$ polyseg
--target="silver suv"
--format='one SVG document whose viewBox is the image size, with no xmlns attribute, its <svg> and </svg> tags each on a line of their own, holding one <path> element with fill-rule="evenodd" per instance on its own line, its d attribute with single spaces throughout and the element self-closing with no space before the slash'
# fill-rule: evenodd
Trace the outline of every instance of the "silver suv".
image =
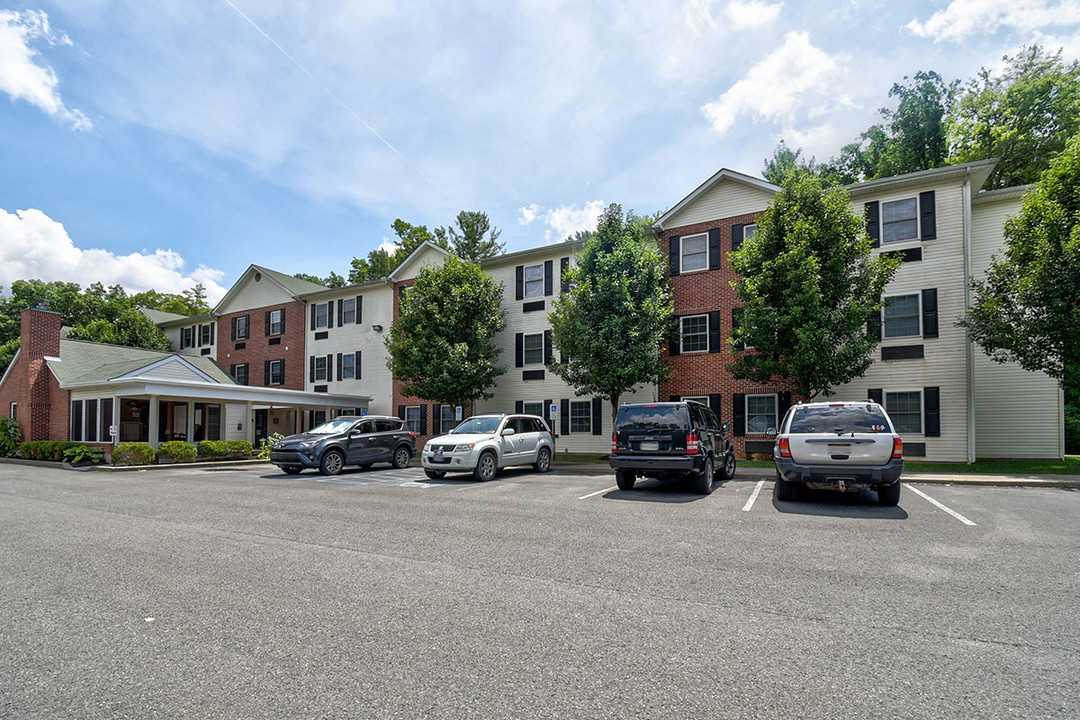
<svg viewBox="0 0 1080 720">
<path fill-rule="evenodd" d="M 421 463 L 428 477 L 434 479 L 442 478 L 448 472 L 471 472 L 477 481 L 488 481 L 494 478 L 500 468 L 515 465 L 531 464 L 539 472 L 548 472 L 554 449 L 553 437 L 544 419 L 534 415 L 512 414 L 488 414 L 468 418 L 447 434 L 434 438 L 426 443 L 421 454 Z"/>
<path fill-rule="evenodd" d="M 776 498 L 782 501 L 795 500 L 803 487 L 851 492 L 872 488 L 877 492 L 879 504 L 892 506 L 898 503 L 900 495 L 900 477 L 904 466 L 902 441 L 883 407 L 872 401 L 854 402 L 825 402 L 798 404 L 789 409 L 782 422 L 774 443 L 774 458 L 776 466 Z"/>
</svg>

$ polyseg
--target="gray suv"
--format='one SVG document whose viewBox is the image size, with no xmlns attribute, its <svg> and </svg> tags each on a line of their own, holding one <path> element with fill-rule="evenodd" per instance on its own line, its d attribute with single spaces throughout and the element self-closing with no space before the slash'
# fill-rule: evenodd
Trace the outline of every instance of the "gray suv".
<svg viewBox="0 0 1080 720">
<path fill-rule="evenodd" d="M 733 445 L 726 436 L 728 424 L 720 425 L 714 413 L 705 405 L 692 401 L 626 404 L 620 406 L 616 419 L 608 465 L 616 471 L 617 486 L 623 490 L 632 490 L 638 476 L 666 479 L 689 477 L 693 479 L 695 490 L 702 494 L 711 493 L 714 479 L 730 480 L 735 474 L 736 462 Z"/>
<path fill-rule="evenodd" d="M 900 502 L 900 479 L 904 466 L 902 441 L 883 407 L 872 401 L 854 402 L 824 402 L 800 404 L 791 407 L 783 419 L 774 443 L 774 457 L 776 468 L 776 499 L 783 501 L 795 500 L 803 487 L 849 492 L 855 492 L 870 488 L 877 492 L 879 504 L 893 506 Z"/>
<path fill-rule="evenodd" d="M 415 434 L 408 429 L 404 420 L 387 416 L 340 416 L 304 433 L 291 435 L 278 441 L 271 449 L 270 461 L 288 474 L 297 474 L 308 468 L 317 468 L 323 475 L 337 475 L 346 465 L 357 465 L 366 468 L 377 462 L 388 462 L 398 469 L 406 467 L 415 453 Z"/>
<path fill-rule="evenodd" d="M 442 478 L 448 472 L 471 472 L 477 481 L 488 481 L 494 478 L 499 469 L 509 466 L 531 464 L 537 472 L 549 471 L 554 448 L 552 433 L 543 418 L 533 415 L 512 414 L 489 414 L 468 418 L 447 434 L 429 440 L 422 450 L 421 463 L 428 477 L 434 479 Z"/>
</svg>

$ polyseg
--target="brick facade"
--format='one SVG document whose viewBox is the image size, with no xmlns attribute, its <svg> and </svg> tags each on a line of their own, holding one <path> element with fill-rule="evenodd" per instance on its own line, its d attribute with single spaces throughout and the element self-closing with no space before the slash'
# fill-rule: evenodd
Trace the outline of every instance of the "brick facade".
<svg viewBox="0 0 1080 720">
<path fill-rule="evenodd" d="M 70 392 L 60 389 L 58 382 L 47 366 L 44 357 L 59 357 L 62 317 L 58 313 L 30 308 L 21 313 L 21 343 L 17 360 L 13 362 L 0 389 L 0 412 L 8 416 L 12 402 L 17 403 L 17 414 L 23 441 L 59 439 L 67 439 Z"/>
<path fill-rule="evenodd" d="M 251 309 L 220 316 L 217 320 L 217 336 L 218 362 L 226 371 L 233 372 L 234 365 L 248 364 L 248 385 L 252 386 L 304 390 L 307 370 L 307 361 L 305 348 L 306 336 L 306 304 L 299 300 L 275 305 Z M 267 382 L 267 362 L 285 360 L 284 384 L 273 385 Z M 242 316 L 248 316 L 249 336 L 245 339 L 232 339 L 233 320 Z M 268 332 L 270 311 L 284 310 L 284 332 L 276 334 Z"/>
</svg>

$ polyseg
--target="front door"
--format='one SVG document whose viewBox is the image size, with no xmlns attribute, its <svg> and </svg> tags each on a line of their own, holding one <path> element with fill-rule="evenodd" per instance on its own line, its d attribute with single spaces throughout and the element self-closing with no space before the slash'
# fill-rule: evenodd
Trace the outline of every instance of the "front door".
<svg viewBox="0 0 1080 720">
<path fill-rule="evenodd" d="M 261 441 L 268 437 L 267 429 L 268 427 L 268 410 L 264 409 L 257 409 L 255 412 L 255 446 L 257 450 L 261 445 Z"/>
</svg>

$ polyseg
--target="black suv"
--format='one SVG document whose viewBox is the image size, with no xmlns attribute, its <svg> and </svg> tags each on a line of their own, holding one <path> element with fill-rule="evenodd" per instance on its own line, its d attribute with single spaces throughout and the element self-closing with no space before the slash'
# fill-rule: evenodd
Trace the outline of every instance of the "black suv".
<svg viewBox="0 0 1080 720">
<path fill-rule="evenodd" d="M 336 475 L 347 465 L 358 465 L 364 469 L 377 462 L 389 462 L 397 469 L 406 467 L 415 453 L 415 434 L 408 429 L 404 420 L 386 416 L 340 416 L 306 432 L 288 436 L 277 442 L 271 449 L 270 461 L 288 474 L 297 474 L 308 468 L 318 468 L 322 475 Z"/>
<path fill-rule="evenodd" d="M 736 463 L 733 446 L 725 435 L 729 425 L 720 425 L 714 413 L 705 405 L 692 401 L 627 404 L 620 406 L 616 419 L 608 465 L 615 469 L 618 487 L 623 490 L 632 489 L 638 476 L 666 479 L 692 476 L 695 490 L 702 494 L 711 493 L 714 479 L 729 480 L 735 475 Z"/>
</svg>

